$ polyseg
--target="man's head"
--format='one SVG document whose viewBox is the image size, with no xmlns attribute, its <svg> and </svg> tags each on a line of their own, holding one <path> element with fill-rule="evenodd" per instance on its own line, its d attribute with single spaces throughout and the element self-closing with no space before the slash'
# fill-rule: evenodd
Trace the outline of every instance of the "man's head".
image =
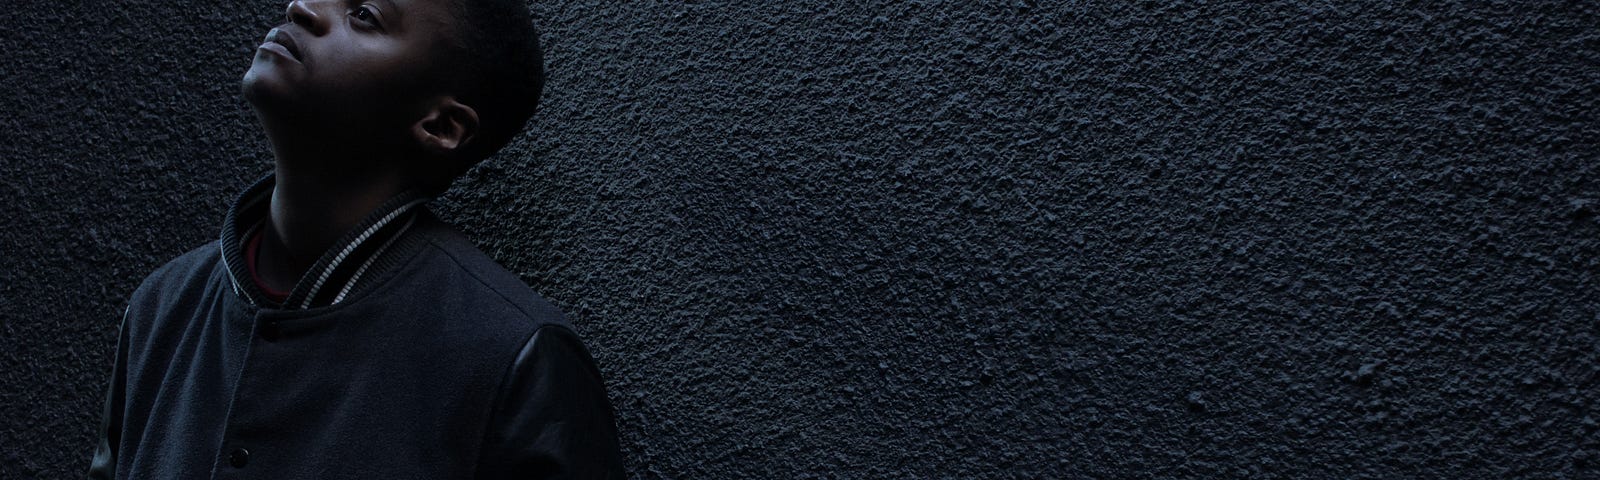
<svg viewBox="0 0 1600 480">
<path fill-rule="evenodd" d="M 288 4 L 286 22 L 269 32 L 243 79 L 243 90 L 271 137 L 280 162 L 304 157 L 331 164 L 306 167 L 357 175 L 365 173 L 398 174 L 425 188 L 442 189 L 460 172 L 495 152 L 520 131 L 535 108 L 543 82 L 542 55 L 524 0 L 296 0 Z"/>
</svg>

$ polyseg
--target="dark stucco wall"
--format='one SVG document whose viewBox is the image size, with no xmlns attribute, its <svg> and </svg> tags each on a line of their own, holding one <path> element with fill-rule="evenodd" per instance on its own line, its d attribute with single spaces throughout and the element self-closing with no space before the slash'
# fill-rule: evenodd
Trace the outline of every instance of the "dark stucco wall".
<svg viewBox="0 0 1600 480">
<path fill-rule="evenodd" d="M 551 77 L 544 110 L 526 136 L 461 181 L 438 206 L 493 256 L 571 314 L 607 376 L 631 470 L 642 478 L 1170 477 L 1465 478 L 1591 476 L 1600 466 L 1600 125 L 1600 9 L 1592 2 L 999 2 L 710 2 L 551 2 L 540 4 Z M 281 15 L 281 3 L 152 1 L 11 3 L 0 25 L 0 386 L 0 478 L 76 476 L 87 464 L 117 321 L 127 296 L 146 272 L 213 237 L 230 197 L 269 166 L 270 155 L 236 86 L 255 43 Z"/>
</svg>

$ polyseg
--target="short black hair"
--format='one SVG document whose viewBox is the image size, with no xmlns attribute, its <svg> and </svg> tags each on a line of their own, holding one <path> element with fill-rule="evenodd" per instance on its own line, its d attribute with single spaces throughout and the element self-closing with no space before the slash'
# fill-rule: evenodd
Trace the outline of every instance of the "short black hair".
<svg viewBox="0 0 1600 480">
<path fill-rule="evenodd" d="M 447 59 L 439 63 L 448 88 L 463 103 L 473 108 L 479 116 L 479 127 L 474 139 L 466 145 L 458 169 L 442 181 L 445 185 L 475 164 L 497 152 L 522 131 L 538 106 L 544 83 L 543 52 L 530 10 L 525 0 L 443 0 L 450 3 L 456 19 L 455 40 L 447 51 Z"/>
</svg>

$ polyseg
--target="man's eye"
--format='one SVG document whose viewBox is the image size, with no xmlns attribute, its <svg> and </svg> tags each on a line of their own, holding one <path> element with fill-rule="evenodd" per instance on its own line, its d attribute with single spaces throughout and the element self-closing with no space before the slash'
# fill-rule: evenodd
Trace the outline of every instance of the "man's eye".
<svg viewBox="0 0 1600 480">
<path fill-rule="evenodd" d="M 352 16 L 358 20 L 371 23 L 375 23 L 376 16 L 368 5 L 362 5 L 355 8 L 351 13 Z"/>
</svg>

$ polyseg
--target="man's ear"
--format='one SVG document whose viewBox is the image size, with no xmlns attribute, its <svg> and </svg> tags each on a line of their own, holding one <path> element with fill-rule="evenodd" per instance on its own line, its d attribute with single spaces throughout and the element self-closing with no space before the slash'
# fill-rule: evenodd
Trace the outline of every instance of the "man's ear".
<svg viewBox="0 0 1600 480">
<path fill-rule="evenodd" d="M 457 101 L 454 97 L 446 96 L 437 99 L 425 114 L 412 125 L 411 132 L 413 137 L 424 149 L 433 153 L 446 154 L 455 152 L 470 143 L 475 136 L 479 127 L 479 117 L 474 109 Z"/>
</svg>

